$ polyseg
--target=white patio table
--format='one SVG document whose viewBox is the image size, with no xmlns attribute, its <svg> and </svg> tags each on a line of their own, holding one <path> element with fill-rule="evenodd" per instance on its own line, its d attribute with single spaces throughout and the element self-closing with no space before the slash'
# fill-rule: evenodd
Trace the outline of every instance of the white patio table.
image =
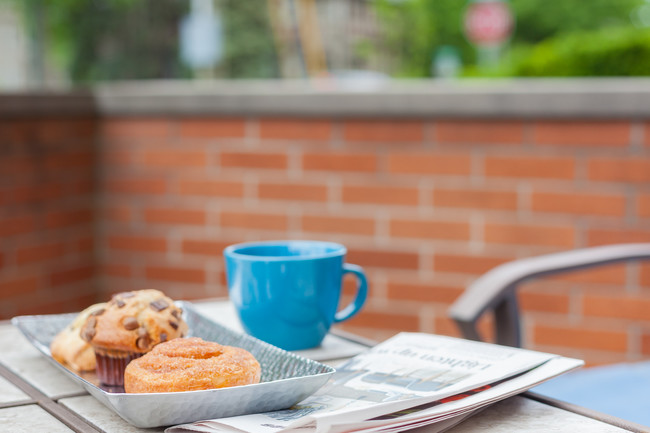
<svg viewBox="0 0 650 433">
<path fill-rule="evenodd" d="M 79 385 L 54 366 L 23 337 L 20 331 L 6 321 L 0 323 L 0 431 L 13 433 L 30 432 L 103 432 L 110 433 L 149 432 L 162 432 L 165 428 L 151 429 L 140 429 L 129 424 L 89 394 Z M 449 431 L 455 433 L 549 432 L 596 433 L 634 431 L 650 431 L 648 428 L 558 401 L 552 401 L 531 393 L 525 393 L 498 403 L 469 418 Z M 326 338 L 321 347 L 299 353 L 304 356 L 335 366 L 346 359 L 368 348 L 373 342 L 334 329 Z M 238 320 L 228 300 L 207 300 L 193 303 L 200 311 L 217 322 L 237 330 L 241 330 Z M 427 433 L 427 426 L 411 432 Z"/>
</svg>

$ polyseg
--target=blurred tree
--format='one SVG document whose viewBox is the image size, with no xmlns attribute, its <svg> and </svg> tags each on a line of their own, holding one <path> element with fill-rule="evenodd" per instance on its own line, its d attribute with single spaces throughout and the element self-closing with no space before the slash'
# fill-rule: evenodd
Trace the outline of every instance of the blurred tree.
<svg viewBox="0 0 650 433">
<path fill-rule="evenodd" d="M 223 62 L 220 68 L 223 76 L 229 78 L 277 78 L 279 74 L 279 69 L 270 22 L 266 0 L 222 0 L 218 2 L 220 10 L 224 17 L 225 35 L 225 52 Z"/>
<path fill-rule="evenodd" d="M 34 54 L 42 56 L 44 52 L 64 70 L 70 81 L 78 85 L 98 81 L 152 79 L 189 78 L 193 72 L 179 60 L 179 23 L 189 10 L 188 0 L 23 0 L 19 2 L 23 9 L 27 28 L 44 30 L 42 44 L 44 48 Z M 265 0 L 222 0 L 218 2 L 224 18 L 225 53 L 218 71 L 222 76 L 230 78 L 268 78 L 277 76 L 277 67 Z"/>
<path fill-rule="evenodd" d="M 94 81 L 188 77 L 189 71 L 180 62 L 178 56 L 178 22 L 188 9 L 187 2 L 170 0 L 23 0 L 29 2 L 42 2 L 45 6 L 46 32 L 49 36 L 48 46 L 67 71 L 71 80 L 76 83 L 89 83 Z"/>
<path fill-rule="evenodd" d="M 557 1 L 535 0 L 510 0 L 510 5 L 516 17 L 516 31 L 513 39 L 513 43 L 536 43 L 553 36 L 578 31 L 602 29 L 612 27 L 631 26 L 630 14 L 634 9 L 643 4 L 645 0 L 590 0 L 586 2 L 582 0 L 567 0 Z"/>
<path fill-rule="evenodd" d="M 431 56 L 443 45 L 454 46 L 460 54 L 463 64 L 467 66 L 470 74 L 482 74 L 476 70 L 476 53 L 465 39 L 462 29 L 462 23 L 468 0 L 378 0 L 375 7 L 382 24 L 383 39 L 377 44 L 376 50 L 388 50 L 396 59 L 395 75 L 415 77 L 425 77 L 430 75 Z M 509 4 L 516 18 L 515 31 L 509 43 L 519 59 L 533 54 L 533 46 L 549 38 L 561 39 L 575 33 L 602 29 L 626 27 L 633 33 L 631 14 L 645 0 L 565 0 L 559 1 L 537 0 L 510 0 Z M 518 69 L 507 69 L 504 65 L 500 73 L 516 73 Z M 556 42 L 554 46 L 546 48 L 558 47 L 560 43 Z M 583 68 L 583 73 L 593 74 Z M 614 50 L 618 46 L 609 44 Z"/>
<path fill-rule="evenodd" d="M 382 54 L 394 58 L 394 70 L 390 72 L 397 76 L 414 77 L 423 77 L 429 75 L 432 60 L 438 47 L 446 45 L 455 47 L 461 52 L 461 56 L 464 61 L 471 59 L 473 51 L 463 36 L 461 25 L 461 20 L 465 5 L 461 0 L 407 0 L 403 1 L 385 0 L 378 0 L 375 4 L 377 15 L 382 25 L 381 31 L 382 37 L 377 43 L 376 50 L 383 50 Z"/>
<path fill-rule="evenodd" d="M 566 77 L 577 76 L 637 76 L 650 75 L 650 29 L 644 30 L 626 27 L 577 32 L 549 38 L 535 46 L 518 57 L 514 58 L 509 67 L 505 68 L 504 74 L 509 75 L 533 77 L 550 76 Z"/>
</svg>

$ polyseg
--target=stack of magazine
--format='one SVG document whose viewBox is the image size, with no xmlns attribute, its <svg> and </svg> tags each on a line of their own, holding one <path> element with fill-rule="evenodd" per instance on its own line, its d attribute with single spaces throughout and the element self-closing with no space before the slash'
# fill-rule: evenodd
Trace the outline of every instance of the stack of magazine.
<svg viewBox="0 0 650 433">
<path fill-rule="evenodd" d="M 428 431 L 441 432 L 455 425 L 482 408 L 531 388 L 545 381 L 583 365 L 583 361 L 551 354 L 423 333 L 402 333 L 351 359 L 337 369 L 331 380 L 315 394 L 286 410 L 203 421 L 168 428 L 165 433 L 208 432 L 292 433 L 391 432 L 395 432 L 432 424 Z"/>
</svg>

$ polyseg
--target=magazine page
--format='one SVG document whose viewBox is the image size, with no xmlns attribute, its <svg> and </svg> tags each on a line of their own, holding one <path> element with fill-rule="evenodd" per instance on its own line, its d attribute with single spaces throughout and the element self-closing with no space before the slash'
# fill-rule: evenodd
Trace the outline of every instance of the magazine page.
<svg viewBox="0 0 650 433">
<path fill-rule="evenodd" d="M 351 359 L 338 368 L 330 381 L 315 394 L 286 410 L 219 419 L 169 428 L 168 433 L 188 431 L 239 431 L 260 433 L 306 431 L 317 432 L 326 431 L 335 424 L 355 423 L 429 403 L 506 379 L 545 363 L 556 355 L 449 337 L 420 333 L 402 333 Z M 213 430 L 195 430 L 191 426 L 204 428 L 208 426 Z"/>
</svg>

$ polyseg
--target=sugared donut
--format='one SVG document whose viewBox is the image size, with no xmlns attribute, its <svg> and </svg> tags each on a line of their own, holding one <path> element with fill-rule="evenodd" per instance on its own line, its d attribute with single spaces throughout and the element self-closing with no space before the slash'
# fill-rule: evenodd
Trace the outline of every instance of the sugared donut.
<svg viewBox="0 0 650 433">
<path fill-rule="evenodd" d="M 145 355 L 130 362 L 126 368 L 124 378 L 124 388 L 127 393 L 175 392 L 230 387 L 258 383 L 260 379 L 261 371 L 260 365 L 251 353 L 243 349 L 202 340 L 201 338 L 177 338 L 158 345 Z"/>
</svg>

